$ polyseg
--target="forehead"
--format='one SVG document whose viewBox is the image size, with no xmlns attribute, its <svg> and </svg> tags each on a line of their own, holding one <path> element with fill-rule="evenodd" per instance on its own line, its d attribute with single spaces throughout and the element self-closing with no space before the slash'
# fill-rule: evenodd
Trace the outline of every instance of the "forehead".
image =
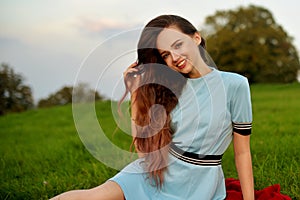
<svg viewBox="0 0 300 200">
<path fill-rule="evenodd" d="M 165 28 L 160 32 L 157 38 L 156 45 L 158 49 L 167 50 L 172 46 L 172 44 L 178 40 L 182 40 L 191 39 L 190 36 L 189 36 L 185 34 L 179 29 L 178 28 L 173 26 L 174 27 Z"/>
</svg>

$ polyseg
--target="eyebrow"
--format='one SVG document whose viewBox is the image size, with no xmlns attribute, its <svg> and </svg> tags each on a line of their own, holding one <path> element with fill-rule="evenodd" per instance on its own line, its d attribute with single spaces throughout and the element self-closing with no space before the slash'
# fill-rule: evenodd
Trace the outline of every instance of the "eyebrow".
<svg viewBox="0 0 300 200">
<path fill-rule="evenodd" d="M 172 47 L 179 41 L 182 39 L 178 39 L 172 43 L 171 46 Z M 159 54 L 162 55 L 167 51 L 164 51 Z"/>
<path fill-rule="evenodd" d="M 173 47 L 177 42 L 181 40 L 182 39 L 178 39 L 173 43 L 172 43 L 171 47 Z"/>
</svg>

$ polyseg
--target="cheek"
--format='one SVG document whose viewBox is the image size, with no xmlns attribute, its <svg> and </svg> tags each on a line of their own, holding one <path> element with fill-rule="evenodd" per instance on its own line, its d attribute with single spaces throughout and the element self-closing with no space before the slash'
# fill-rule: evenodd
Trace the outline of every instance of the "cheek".
<svg viewBox="0 0 300 200">
<path fill-rule="evenodd" d="M 173 66 L 173 62 L 172 59 L 166 59 L 165 62 L 167 66 L 171 69 L 176 70 L 176 67 Z"/>
<path fill-rule="evenodd" d="M 200 53 L 198 47 L 199 46 L 193 46 L 195 45 L 191 46 L 188 48 L 189 49 L 185 51 L 184 55 L 186 55 L 189 59 L 193 60 L 197 58 L 197 57 Z"/>
<path fill-rule="evenodd" d="M 168 58 L 164 60 L 167 65 L 168 66 L 172 66 L 172 58 L 171 60 L 170 55 Z"/>
</svg>

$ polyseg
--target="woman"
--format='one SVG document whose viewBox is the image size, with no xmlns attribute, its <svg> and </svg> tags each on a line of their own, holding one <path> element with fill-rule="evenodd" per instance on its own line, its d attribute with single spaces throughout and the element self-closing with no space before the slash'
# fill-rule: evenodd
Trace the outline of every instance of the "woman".
<svg viewBox="0 0 300 200">
<path fill-rule="evenodd" d="M 218 71 L 207 64 L 203 49 L 205 42 L 193 25 L 183 18 L 173 15 L 163 15 L 155 18 L 148 23 L 141 34 L 138 46 L 138 63 L 133 63 L 124 74 L 126 87 L 131 93 L 131 105 L 133 142 L 140 158 L 127 166 L 119 173 L 103 184 L 90 190 L 72 191 L 60 195 L 56 199 L 200 199 L 226 199 L 225 182 L 221 165 L 221 158 L 233 138 L 235 161 L 244 199 L 254 199 L 253 179 L 250 146 L 250 139 L 252 116 L 249 86 L 246 78 L 237 74 Z"/>
</svg>

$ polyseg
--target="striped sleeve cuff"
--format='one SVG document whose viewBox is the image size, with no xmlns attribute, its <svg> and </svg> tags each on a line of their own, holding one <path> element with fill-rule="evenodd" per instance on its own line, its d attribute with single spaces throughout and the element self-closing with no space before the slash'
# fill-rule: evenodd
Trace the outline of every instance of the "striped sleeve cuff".
<svg viewBox="0 0 300 200">
<path fill-rule="evenodd" d="M 243 135 L 247 136 L 245 135 L 250 135 L 251 133 L 252 127 L 252 123 L 234 123 L 233 121 L 233 132 L 239 133 L 239 134 Z"/>
</svg>

